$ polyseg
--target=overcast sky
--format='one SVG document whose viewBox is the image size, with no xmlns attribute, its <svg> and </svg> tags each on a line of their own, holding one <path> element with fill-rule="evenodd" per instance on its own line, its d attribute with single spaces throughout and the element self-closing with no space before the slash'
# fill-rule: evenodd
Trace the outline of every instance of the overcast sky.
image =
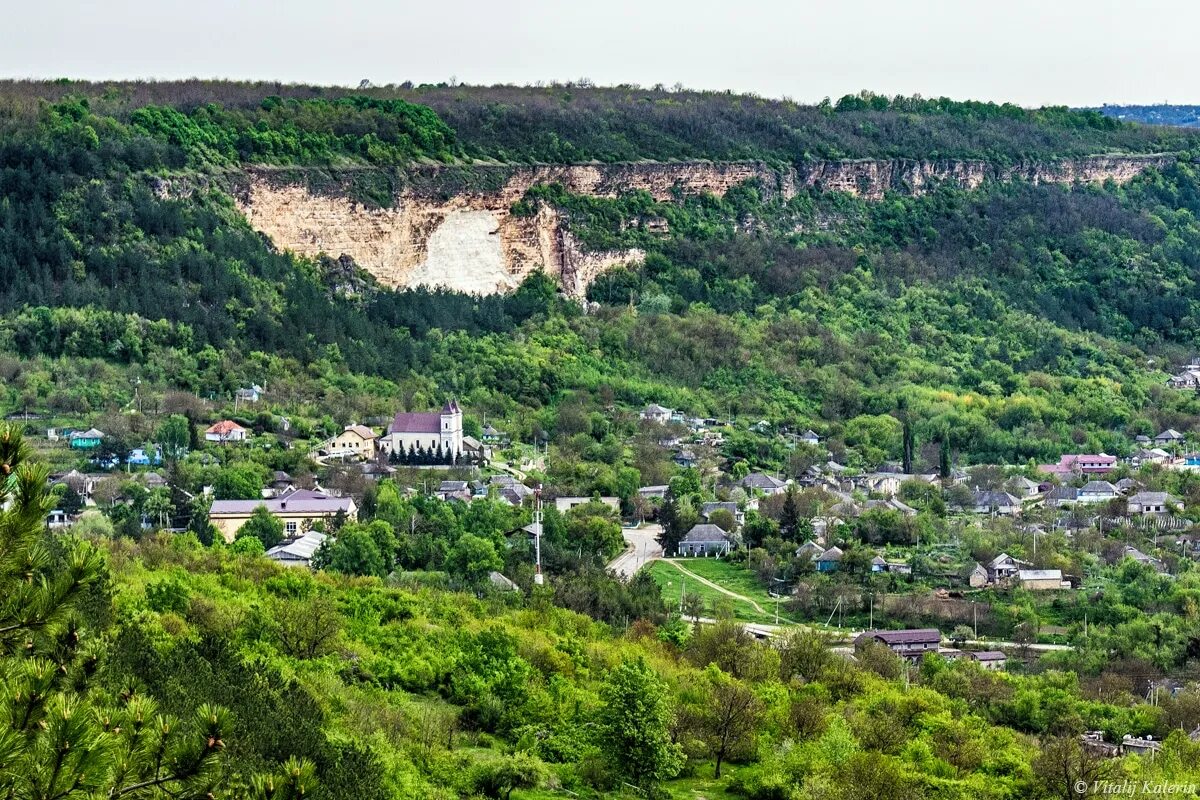
<svg viewBox="0 0 1200 800">
<path fill-rule="evenodd" d="M 639 0 L 498 2 L 483 0 L 289 0 L 283 3 L 248 0 L 0 0 L 0 77 L 147 78 L 222 77 L 339 84 L 413 82 L 521 83 L 588 78 L 597 83 L 683 84 L 693 88 L 732 89 L 810 101 L 868 88 L 880 92 L 1014 101 L 1025 105 L 1175 102 L 1200 103 L 1194 54 L 1200 31 L 1200 4 L 1190 0 L 951 0 Z"/>
</svg>

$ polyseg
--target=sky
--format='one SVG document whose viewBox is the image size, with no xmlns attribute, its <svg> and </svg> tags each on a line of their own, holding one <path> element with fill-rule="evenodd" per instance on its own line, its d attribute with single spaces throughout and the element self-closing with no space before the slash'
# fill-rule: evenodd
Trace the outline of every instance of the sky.
<svg viewBox="0 0 1200 800">
<path fill-rule="evenodd" d="M 327 0 L 91 0 L 0 0 L 0 77 L 118 79 L 229 78 L 346 85 L 412 82 L 516 83 L 587 78 L 598 84 L 629 83 L 743 91 L 810 102 L 867 89 L 883 93 L 1079 106 L 1107 103 L 1200 103 L 1194 53 L 1200 24 L 1200 3 L 1184 0 L 734 0 L 491 1 Z"/>
</svg>

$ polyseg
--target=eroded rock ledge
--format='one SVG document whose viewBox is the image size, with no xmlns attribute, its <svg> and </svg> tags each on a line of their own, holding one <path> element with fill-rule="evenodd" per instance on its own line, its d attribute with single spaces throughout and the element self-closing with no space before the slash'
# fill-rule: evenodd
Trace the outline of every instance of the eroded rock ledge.
<svg viewBox="0 0 1200 800">
<path fill-rule="evenodd" d="M 352 169 L 336 171 L 317 187 L 295 170 L 249 169 L 235 192 L 238 205 L 253 227 L 267 235 L 276 246 L 304 255 L 349 256 L 386 286 L 439 286 L 479 294 L 509 291 L 538 268 L 558 277 L 567 293 L 579 297 L 597 274 L 617 264 L 641 261 L 641 251 L 586 252 L 577 245 L 557 211 L 543 207 L 535 216 L 513 216 L 509 210 L 533 185 L 560 183 L 575 194 L 611 197 L 633 190 L 645 190 L 661 201 L 682 194 L 721 194 L 750 179 L 757 180 L 765 195 L 788 199 L 802 189 L 845 192 L 875 200 L 890 192 L 920 193 L 944 182 L 973 189 L 988 181 L 1024 180 L 1035 183 L 1126 182 L 1150 167 L 1164 166 L 1175 157 L 1111 155 L 1044 163 L 998 165 L 983 161 L 853 160 L 817 162 L 803 167 L 780 169 L 756 162 L 712 163 L 708 162 L 517 166 L 419 167 L 397 173 Z M 389 207 L 378 207 L 354 200 L 354 182 L 373 172 L 393 198 Z"/>
</svg>

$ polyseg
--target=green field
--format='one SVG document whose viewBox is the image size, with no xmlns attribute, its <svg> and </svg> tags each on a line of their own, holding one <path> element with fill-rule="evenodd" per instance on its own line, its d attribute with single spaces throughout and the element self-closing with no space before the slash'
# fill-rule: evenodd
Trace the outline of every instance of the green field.
<svg viewBox="0 0 1200 800">
<path fill-rule="evenodd" d="M 679 559 L 681 566 L 693 573 L 757 603 L 767 613 L 760 613 L 749 603 L 728 596 L 687 576 L 669 563 L 657 560 L 647 567 L 662 589 L 664 600 L 675 608 L 679 607 L 681 589 L 690 596 L 699 595 L 704 601 L 705 615 L 711 616 L 719 603 L 732 608 L 735 619 L 749 622 L 773 624 L 775 620 L 775 602 L 758 583 L 754 575 L 744 568 L 719 559 Z M 779 617 L 780 625 L 797 621 L 781 602 Z"/>
</svg>

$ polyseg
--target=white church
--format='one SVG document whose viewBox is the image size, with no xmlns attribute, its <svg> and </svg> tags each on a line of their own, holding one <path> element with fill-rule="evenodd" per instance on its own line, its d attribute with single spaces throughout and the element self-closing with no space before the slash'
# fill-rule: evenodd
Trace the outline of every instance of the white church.
<svg viewBox="0 0 1200 800">
<path fill-rule="evenodd" d="M 377 446 L 386 456 L 392 453 L 403 454 L 418 448 L 427 452 L 440 451 L 446 460 L 456 462 L 463 457 L 463 415 L 456 401 L 452 399 L 445 404 L 440 412 L 398 412 L 383 437 L 378 440 Z"/>
</svg>

